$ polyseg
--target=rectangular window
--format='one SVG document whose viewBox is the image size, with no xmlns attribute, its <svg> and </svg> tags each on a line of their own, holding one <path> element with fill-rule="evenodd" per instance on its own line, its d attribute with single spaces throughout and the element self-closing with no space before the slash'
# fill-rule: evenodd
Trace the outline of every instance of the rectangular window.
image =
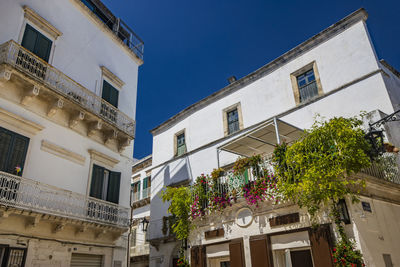
<svg viewBox="0 0 400 267">
<path fill-rule="evenodd" d="M 177 145 L 177 151 L 176 155 L 178 156 L 182 155 L 186 152 L 185 135 L 186 134 L 182 133 L 176 136 L 177 142 L 176 141 Z"/>
<path fill-rule="evenodd" d="M 132 201 L 138 201 L 140 198 L 140 185 L 141 185 L 140 181 L 137 182 L 132 184 Z"/>
<path fill-rule="evenodd" d="M 119 172 L 113 172 L 106 169 L 102 167 L 97 165 L 93 165 L 92 179 L 91 184 L 90 192 L 90 196 L 93 197 L 111 202 L 118 204 L 119 200 L 120 183 L 121 173 Z"/>
<path fill-rule="evenodd" d="M 135 247 L 136 245 L 136 243 L 137 229 L 135 228 L 132 229 L 131 238 L 131 247 Z"/>
<path fill-rule="evenodd" d="M 143 198 L 147 198 L 148 197 L 150 192 L 149 191 L 150 187 L 151 189 L 151 177 L 145 177 L 143 180 Z"/>
<path fill-rule="evenodd" d="M 109 83 L 108 82 L 104 80 L 103 82 L 102 97 L 103 99 L 115 107 L 118 107 L 118 101 L 119 91 Z"/>
<path fill-rule="evenodd" d="M 48 62 L 52 45 L 52 41 L 39 32 L 38 31 L 28 24 L 26 24 L 25 30 L 22 41 L 22 46 L 36 55 L 45 61 Z"/>
<path fill-rule="evenodd" d="M 233 110 L 227 112 L 228 133 L 229 134 L 231 134 L 235 132 L 239 131 L 240 127 L 239 126 L 239 121 L 238 110 L 237 108 Z"/>
<path fill-rule="evenodd" d="M 0 127 L 0 170 L 5 172 L 21 176 L 23 171 L 28 147 L 29 143 L 29 138 L 8 130 L 4 128 Z"/>
<path fill-rule="evenodd" d="M 317 96 L 318 96 L 318 88 L 315 77 L 313 68 L 310 70 L 296 77 L 299 93 L 300 102 L 304 102 Z"/>
</svg>

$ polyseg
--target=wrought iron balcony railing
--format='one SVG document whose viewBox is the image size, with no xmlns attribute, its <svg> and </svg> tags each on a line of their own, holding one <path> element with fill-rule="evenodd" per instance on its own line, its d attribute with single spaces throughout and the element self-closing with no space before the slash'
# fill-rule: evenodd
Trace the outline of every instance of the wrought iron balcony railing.
<svg viewBox="0 0 400 267">
<path fill-rule="evenodd" d="M 119 205 L 83 195 L 21 177 L 0 171 L 0 205 L 21 209 L 73 219 L 88 221 L 121 227 L 127 227 L 129 223 L 129 209 L 119 206 Z"/>
<path fill-rule="evenodd" d="M 131 118 L 112 105 L 105 101 L 99 96 L 84 87 L 57 69 L 41 59 L 12 40 L 0 45 L 0 64 L 7 64 L 36 80 L 42 83 L 53 91 L 59 94 L 77 104 L 85 110 L 94 114 L 128 135 L 133 138 L 135 133 L 135 121 Z"/>
<path fill-rule="evenodd" d="M 139 59 L 143 60 L 144 52 L 144 43 L 134 31 L 128 27 L 126 23 L 123 22 L 120 18 L 116 18 L 105 6 L 98 1 L 86 0 L 81 0 L 82 3 L 87 7 L 124 43 L 130 50 L 134 52 Z"/>
</svg>

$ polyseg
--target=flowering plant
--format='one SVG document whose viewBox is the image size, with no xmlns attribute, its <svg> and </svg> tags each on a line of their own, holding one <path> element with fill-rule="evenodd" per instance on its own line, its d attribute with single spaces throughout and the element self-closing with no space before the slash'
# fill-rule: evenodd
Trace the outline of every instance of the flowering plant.
<svg viewBox="0 0 400 267">
<path fill-rule="evenodd" d="M 195 196 L 193 203 L 191 205 L 191 216 L 192 220 L 196 219 L 197 217 L 204 216 L 205 214 L 205 210 L 202 206 L 199 200 L 199 196 Z"/>
<path fill-rule="evenodd" d="M 221 211 L 225 209 L 226 207 L 231 206 L 232 206 L 231 202 L 231 198 L 227 193 L 223 193 L 221 194 L 215 193 L 210 197 L 209 202 L 210 211 Z"/>
<path fill-rule="evenodd" d="M 334 262 L 334 266 L 358 267 L 366 266 L 365 265 L 363 261 L 361 251 L 355 249 L 354 243 L 348 240 L 346 240 L 342 238 L 342 240 L 337 243 L 335 248 L 333 248 L 333 250 L 332 257 Z"/>
<path fill-rule="evenodd" d="M 244 173 L 247 169 L 252 168 L 253 175 L 258 176 L 261 174 L 259 165 L 262 161 L 262 159 L 260 155 L 254 155 L 254 156 L 247 158 L 240 158 L 235 161 L 233 168 L 233 173 L 236 175 L 240 175 Z"/>
<path fill-rule="evenodd" d="M 267 175 L 254 181 L 248 183 L 243 186 L 243 195 L 249 205 L 256 205 L 258 208 L 259 203 L 266 200 L 271 201 L 279 201 L 276 184 L 277 180 L 273 175 Z"/>
<path fill-rule="evenodd" d="M 215 180 L 222 176 L 224 173 L 225 172 L 224 169 L 220 168 L 216 169 L 212 169 L 214 170 L 211 172 L 211 177 L 214 181 Z"/>
<path fill-rule="evenodd" d="M 177 261 L 177 266 L 180 267 L 190 267 L 190 264 L 189 263 L 184 256 L 181 256 Z"/>
</svg>

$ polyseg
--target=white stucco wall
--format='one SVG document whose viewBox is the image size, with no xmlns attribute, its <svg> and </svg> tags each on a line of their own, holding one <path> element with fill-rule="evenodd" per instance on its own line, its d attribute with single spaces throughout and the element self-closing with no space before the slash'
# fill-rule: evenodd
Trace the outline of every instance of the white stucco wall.
<svg viewBox="0 0 400 267">
<path fill-rule="evenodd" d="M 105 66 L 124 82 L 125 84 L 119 94 L 119 103 L 118 108 L 129 116 L 135 118 L 137 90 L 138 68 L 138 63 L 133 60 L 128 54 L 87 16 L 78 6 L 73 0 L 54 1 L 50 0 L 1 0 L 0 5 L 0 44 L 4 43 L 12 39 L 17 42 L 21 43 L 25 26 L 24 12 L 22 7 L 26 5 L 32 9 L 46 20 L 63 34 L 54 41 L 49 63 L 91 91 L 92 91 L 101 97 L 102 75 L 100 67 Z"/>
</svg>

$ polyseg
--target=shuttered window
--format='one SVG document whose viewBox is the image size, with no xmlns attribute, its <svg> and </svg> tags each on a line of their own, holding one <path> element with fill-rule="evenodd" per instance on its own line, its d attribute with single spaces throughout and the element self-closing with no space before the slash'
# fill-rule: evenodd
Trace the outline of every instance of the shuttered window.
<svg viewBox="0 0 400 267">
<path fill-rule="evenodd" d="M 115 107 L 118 107 L 118 103 L 119 91 L 111 85 L 111 84 L 104 80 L 103 82 L 102 97 L 103 99 Z"/>
<path fill-rule="evenodd" d="M 266 236 L 261 236 L 263 237 L 257 237 L 257 239 L 254 239 L 250 238 L 250 242 L 251 262 L 253 267 L 271 267 L 269 250 L 268 249 L 268 245 Z"/>
<path fill-rule="evenodd" d="M 186 151 L 185 134 L 183 133 L 176 136 L 177 140 L 177 156 L 183 155 Z"/>
<path fill-rule="evenodd" d="M 150 177 L 145 177 L 143 180 L 143 198 L 144 198 L 148 197 L 148 190 L 147 190 L 150 186 Z"/>
<path fill-rule="evenodd" d="M 23 171 L 24 166 L 28 147 L 29 143 L 29 138 L 23 136 L 16 133 L 0 127 L 0 171 L 2 171 L 21 176 Z M 18 168 L 18 167 L 20 167 L 20 172 Z"/>
<path fill-rule="evenodd" d="M 83 267 L 81 266 L 90 267 L 102 267 L 103 265 L 103 256 L 101 255 L 82 254 L 76 253 L 72 253 L 71 258 L 71 267 Z"/>
<path fill-rule="evenodd" d="M 52 41 L 50 40 L 27 23 L 26 26 L 24 34 L 22 41 L 22 46 L 36 55 L 45 61 L 48 62 L 52 45 Z"/>
<path fill-rule="evenodd" d="M 90 196 L 100 199 L 106 200 L 115 203 L 119 203 L 120 182 L 121 176 L 121 172 L 113 172 L 108 170 L 103 167 L 94 164 L 93 167 L 91 185 L 90 192 Z"/>
<path fill-rule="evenodd" d="M 232 267 L 245 267 L 244 259 L 243 240 L 241 237 L 240 239 L 232 240 L 229 244 L 230 265 Z"/>
</svg>

